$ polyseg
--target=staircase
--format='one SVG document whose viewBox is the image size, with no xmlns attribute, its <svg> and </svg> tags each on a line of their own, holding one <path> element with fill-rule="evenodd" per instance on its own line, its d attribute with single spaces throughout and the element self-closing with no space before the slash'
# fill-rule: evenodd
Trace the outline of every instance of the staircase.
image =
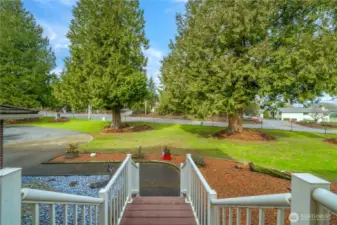
<svg viewBox="0 0 337 225">
<path fill-rule="evenodd" d="M 124 213 L 121 221 L 121 225 L 186 225 L 196 225 L 196 220 L 192 212 L 191 204 L 185 203 L 185 198 L 181 197 L 136 197 L 131 204 L 128 204 Z"/>
</svg>

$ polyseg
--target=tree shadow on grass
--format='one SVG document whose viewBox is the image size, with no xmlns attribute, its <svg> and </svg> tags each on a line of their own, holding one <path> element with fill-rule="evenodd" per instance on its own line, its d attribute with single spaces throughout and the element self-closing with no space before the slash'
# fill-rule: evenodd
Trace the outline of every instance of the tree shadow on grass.
<svg viewBox="0 0 337 225">
<path fill-rule="evenodd" d="M 324 138 L 324 134 L 315 133 L 307 132 L 288 131 L 278 130 L 269 130 L 257 129 L 259 130 L 262 132 L 263 132 L 267 133 L 276 137 L 287 138 L 317 138 L 321 139 Z"/>
<path fill-rule="evenodd" d="M 216 148 L 212 149 L 195 149 L 179 148 L 167 146 L 171 151 L 171 154 L 174 155 L 181 156 L 185 156 L 186 154 L 190 154 L 200 156 L 217 158 L 232 159 L 230 156 L 219 149 Z M 85 152 L 92 152 L 111 153 L 129 153 L 133 154 L 138 152 L 139 148 L 109 148 L 107 149 L 85 149 Z M 145 154 L 162 154 L 162 151 L 165 146 L 153 146 L 149 147 L 143 147 L 141 148 L 141 152 Z"/>
<path fill-rule="evenodd" d="M 215 127 L 203 126 L 185 125 L 180 125 L 179 127 L 183 130 L 187 132 L 192 134 L 196 134 L 201 137 L 207 138 L 210 137 L 217 132 L 221 130 L 224 130 L 228 128 L 220 127 Z"/>
</svg>

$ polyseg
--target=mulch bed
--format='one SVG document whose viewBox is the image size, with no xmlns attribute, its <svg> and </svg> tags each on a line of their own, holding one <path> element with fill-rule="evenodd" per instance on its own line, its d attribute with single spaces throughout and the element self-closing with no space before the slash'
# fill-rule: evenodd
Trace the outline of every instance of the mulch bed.
<svg viewBox="0 0 337 225">
<path fill-rule="evenodd" d="M 226 198 L 248 196 L 284 193 L 291 193 L 288 189 L 291 185 L 290 181 L 255 172 L 250 172 L 248 164 L 240 163 L 230 160 L 207 158 L 205 158 L 206 166 L 199 168 L 201 172 L 209 184 L 211 188 L 215 190 L 218 198 Z M 52 162 L 73 162 L 104 161 L 121 161 L 125 159 L 126 155 L 125 153 L 110 153 L 112 154 L 97 153 L 95 157 L 91 158 L 89 154 L 80 154 L 78 158 L 72 159 L 65 159 L 62 155 L 50 161 Z M 265 209 L 265 224 L 276 224 L 277 212 L 273 209 Z M 171 161 L 166 161 L 174 164 L 178 166 L 186 160 L 185 156 L 177 156 L 173 155 Z M 157 160 L 162 161 L 160 154 L 145 154 L 145 160 Z M 258 224 L 258 209 L 252 209 L 252 224 Z M 245 209 L 241 209 L 241 223 L 245 225 Z M 286 225 L 290 224 L 288 219 L 289 213 L 289 208 L 285 212 L 285 223 Z M 337 194 L 337 184 L 331 184 L 331 191 Z M 337 224 L 337 218 L 332 215 L 330 224 Z M 233 210 L 233 218 L 236 218 L 236 210 Z M 228 217 L 228 210 L 227 212 L 227 219 Z"/>
<path fill-rule="evenodd" d="M 70 121 L 69 120 L 69 119 L 65 117 L 62 117 L 60 118 L 47 121 L 50 123 L 62 123 Z"/>
<path fill-rule="evenodd" d="M 126 124 L 122 128 L 118 129 L 111 128 L 110 126 L 106 126 L 101 132 L 102 133 L 121 133 L 136 132 L 140 132 L 154 129 L 151 126 L 147 125 L 140 125 L 130 126 Z"/>
<path fill-rule="evenodd" d="M 37 122 L 41 120 L 40 118 L 26 118 L 28 119 L 24 119 L 10 120 L 5 120 L 5 123 L 8 124 L 20 124 L 33 122 Z"/>
<path fill-rule="evenodd" d="M 253 141 L 269 141 L 276 140 L 276 138 L 275 137 L 257 130 L 243 130 L 243 132 L 239 133 L 232 134 L 227 132 L 226 130 L 223 130 L 218 132 L 213 135 L 214 137 L 230 139 L 236 140 Z"/>
<path fill-rule="evenodd" d="M 325 139 L 324 142 L 333 143 L 331 144 L 336 144 L 337 146 L 337 138 L 328 138 L 330 139 Z"/>
</svg>

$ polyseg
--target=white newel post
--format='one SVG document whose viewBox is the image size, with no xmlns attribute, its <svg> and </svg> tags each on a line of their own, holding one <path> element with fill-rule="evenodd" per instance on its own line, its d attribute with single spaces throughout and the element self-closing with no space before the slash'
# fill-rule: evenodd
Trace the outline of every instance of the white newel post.
<svg viewBox="0 0 337 225">
<path fill-rule="evenodd" d="M 103 204 L 102 202 L 99 206 L 99 224 L 102 225 L 108 225 L 108 202 L 109 200 L 107 191 L 105 189 L 101 189 L 99 193 L 99 197 L 104 199 Z"/>
<path fill-rule="evenodd" d="M 0 170 L 0 225 L 21 225 L 21 168 L 4 168 Z"/>
<path fill-rule="evenodd" d="M 186 194 L 186 171 L 184 167 L 183 169 L 183 165 L 185 164 L 181 163 L 180 166 L 180 194 L 182 197 L 185 192 Z"/>
<path fill-rule="evenodd" d="M 328 216 L 326 218 L 326 212 L 313 200 L 312 195 L 313 190 L 317 188 L 321 188 L 325 189 L 330 190 L 330 182 L 326 181 L 311 174 L 303 173 L 292 173 L 291 192 L 291 212 L 290 217 L 291 225 L 312 225 L 321 224 L 319 225 L 329 224 Z"/>
<path fill-rule="evenodd" d="M 212 206 L 211 201 L 212 199 L 216 199 L 217 198 L 217 194 L 213 189 L 208 195 L 207 212 L 207 225 L 213 225 L 217 224 L 215 222 L 217 219 L 218 215 L 218 211 L 216 207 Z"/>
</svg>

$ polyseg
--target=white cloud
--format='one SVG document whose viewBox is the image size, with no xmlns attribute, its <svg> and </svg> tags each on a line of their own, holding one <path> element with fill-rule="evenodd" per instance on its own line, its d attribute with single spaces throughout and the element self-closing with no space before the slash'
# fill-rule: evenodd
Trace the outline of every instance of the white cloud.
<svg viewBox="0 0 337 225">
<path fill-rule="evenodd" d="M 68 49 L 69 44 L 69 40 L 66 37 L 66 35 L 68 31 L 68 27 L 64 25 L 56 24 L 52 24 L 48 22 L 44 21 L 38 20 L 38 23 L 42 26 L 43 30 L 44 30 L 43 35 L 48 37 L 51 45 L 55 52 L 56 51 L 57 52 L 61 50 L 62 49 Z"/>
<path fill-rule="evenodd" d="M 157 85 L 160 83 L 159 77 L 160 73 L 161 60 L 163 59 L 164 53 L 164 52 L 158 49 L 154 48 L 150 48 L 147 50 L 145 50 L 144 54 L 148 59 L 148 63 L 146 68 L 148 77 L 152 77 Z"/>
<path fill-rule="evenodd" d="M 50 72 L 57 74 L 56 75 L 60 76 L 60 75 L 63 70 L 63 68 L 59 66 L 55 68 Z"/>
<path fill-rule="evenodd" d="M 66 6 L 70 6 L 75 5 L 75 3 L 79 0 L 34 0 L 35 2 L 39 2 L 41 4 L 45 4 L 51 6 L 56 3 L 57 4 L 61 4 Z"/>
</svg>

